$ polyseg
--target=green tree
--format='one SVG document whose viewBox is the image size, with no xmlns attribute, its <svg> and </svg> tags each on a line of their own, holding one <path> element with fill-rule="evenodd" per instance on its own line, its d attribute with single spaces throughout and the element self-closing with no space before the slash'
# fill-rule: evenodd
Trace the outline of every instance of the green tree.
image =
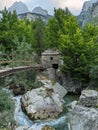
<svg viewBox="0 0 98 130">
<path fill-rule="evenodd" d="M 67 8 L 65 10 L 61 9 L 55 9 L 54 12 L 54 17 L 50 19 L 46 27 L 47 40 L 49 48 L 54 48 L 52 47 L 57 48 L 59 48 L 60 43 L 59 38 L 60 34 L 63 33 L 65 34 L 66 33 L 71 29 L 74 33 L 74 28 L 73 28 L 75 25 L 76 20 L 75 20 L 76 18 L 71 14 Z M 66 23 L 67 25 L 67 26 L 65 25 Z M 75 24 L 74 25 L 74 26 L 71 25 Z M 69 24 L 72 23 L 74 24 Z"/>
<path fill-rule="evenodd" d="M 32 26 L 34 40 L 33 43 L 33 47 L 36 53 L 37 53 L 40 57 L 42 52 L 45 48 L 46 43 L 45 38 L 45 25 L 43 21 L 39 18 L 40 19 L 37 19 L 35 20 L 33 25 Z"/>
<path fill-rule="evenodd" d="M 77 24 L 77 20 L 75 23 L 75 20 L 69 19 L 69 21 L 65 21 L 65 27 L 64 25 L 65 31 L 65 32 L 60 34 L 60 39 L 59 39 L 61 43 L 60 47 L 60 51 L 63 57 L 64 62 L 63 71 L 66 72 L 70 72 L 72 74 L 74 78 L 78 80 L 85 81 L 87 83 L 89 80 L 89 73 L 91 64 L 94 62 L 95 52 L 95 45 L 94 43 L 95 35 L 91 35 L 93 34 L 95 30 L 93 30 L 93 29 L 86 26 L 84 30 L 80 29 L 78 25 Z"/>
<path fill-rule="evenodd" d="M 12 47 L 14 47 L 13 43 L 12 45 L 12 40 L 15 34 L 15 30 L 13 30 L 13 28 L 14 24 L 18 21 L 17 16 L 15 12 L 12 13 L 14 14 L 12 14 L 6 10 L 6 7 L 2 12 L 2 17 L 0 23 L 0 44 L 4 46 L 5 47 L 5 51 L 10 51 Z"/>
<path fill-rule="evenodd" d="M 31 44 L 27 43 L 25 37 L 23 38 L 21 42 L 19 40 L 17 36 L 15 38 L 14 36 L 13 43 L 17 45 L 16 48 L 16 50 L 12 50 L 12 57 L 13 57 L 15 61 L 18 61 L 15 63 L 15 67 L 17 64 L 17 66 L 22 65 L 30 65 L 32 62 L 34 64 L 33 54 L 33 50 L 31 46 Z M 31 62 L 26 62 L 26 61 L 30 61 Z M 22 61 L 24 62 L 21 62 Z"/>
<path fill-rule="evenodd" d="M 63 68 L 63 72 L 71 73 L 75 79 L 81 80 L 81 81 L 85 80 L 88 81 L 89 79 L 89 73 L 91 64 L 94 62 L 95 52 L 96 52 L 95 49 L 96 48 L 95 44 L 97 33 L 98 32 L 95 26 L 94 26 L 90 24 L 86 25 L 83 29 L 80 28 L 76 17 L 71 14 L 68 10 L 68 9 L 63 10 L 61 9 L 56 9 L 55 12 L 54 17 L 50 19 L 46 28 L 46 31 L 49 44 L 49 47 L 53 48 L 54 47 L 59 48 L 59 52 L 60 51 L 62 56 L 63 56 L 64 63 Z"/>
<path fill-rule="evenodd" d="M 7 11 L 6 8 L 2 11 L 2 18 L 0 22 L 0 44 L 4 46 L 5 47 L 5 51 L 9 53 L 11 53 L 9 52 L 13 49 L 16 49 L 16 46 L 18 45 L 14 44 L 13 40 L 16 35 L 21 43 L 22 40 L 24 36 L 25 37 L 25 41 L 29 43 L 30 44 L 32 44 L 34 40 L 33 35 L 32 26 L 31 22 L 26 21 L 28 20 L 22 19 L 24 20 L 19 20 L 15 11 L 12 13 Z"/>
</svg>

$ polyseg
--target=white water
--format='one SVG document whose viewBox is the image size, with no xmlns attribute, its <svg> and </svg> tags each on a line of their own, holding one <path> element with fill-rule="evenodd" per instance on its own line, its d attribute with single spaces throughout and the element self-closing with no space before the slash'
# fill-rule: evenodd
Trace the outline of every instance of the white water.
<svg viewBox="0 0 98 130">
<path fill-rule="evenodd" d="M 17 96 L 17 97 L 12 98 L 15 99 L 16 104 L 15 102 L 16 105 L 14 117 L 16 121 L 16 123 L 17 121 L 19 125 L 30 126 L 34 123 L 33 122 L 29 120 L 29 118 L 22 112 L 20 98 L 21 100 L 21 96 Z"/>
<path fill-rule="evenodd" d="M 16 101 L 16 106 L 15 113 L 14 117 L 16 121 L 19 125 L 20 126 L 27 126 L 34 129 L 35 130 L 41 130 L 41 128 L 45 125 L 49 125 L 54 127 L 55 128 L 57 129 L 55 130 L 68 130 L 66 122 L 66 116 L 63 116 L 55 120 L 49 121 L 40 121 L 38 122 L 32 121 L 22 112 L 20 98 L 21 100 L 21 96 L 16 96 L 18 97 L 14 97 L 15 103 Z"/>
</svg>

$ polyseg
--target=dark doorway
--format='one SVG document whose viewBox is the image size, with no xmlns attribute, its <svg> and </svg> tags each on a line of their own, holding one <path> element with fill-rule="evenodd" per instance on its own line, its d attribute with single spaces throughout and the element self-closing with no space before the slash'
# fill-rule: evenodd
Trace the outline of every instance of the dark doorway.
<svg viewBox="0 0 98 130">
<path fill-rule="evenodd" d="M 52 64 L 52 66 L 55 70 L 56 69 L 58 68 L 58 64 Z"/>
<path fill-rule="evenodd" d="M 50 57 L 50 60 L 53 60 L 53 57 Z"/>
</svg>

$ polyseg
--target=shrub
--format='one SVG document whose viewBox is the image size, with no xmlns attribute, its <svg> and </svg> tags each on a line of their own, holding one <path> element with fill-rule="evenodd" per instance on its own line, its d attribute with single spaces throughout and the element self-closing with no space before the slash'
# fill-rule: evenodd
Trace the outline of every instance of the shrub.
<svg viewBox="0 0 98 130">
<path fill-rule="evenodd" d="M 14 114 L 14 104 L 13 100 L 12 100 L 7 92 L 3 90 L 0 90 L 0 130 L 2 128 L 6 128 L 10 125 L 13 120 Z"/>
</svg>

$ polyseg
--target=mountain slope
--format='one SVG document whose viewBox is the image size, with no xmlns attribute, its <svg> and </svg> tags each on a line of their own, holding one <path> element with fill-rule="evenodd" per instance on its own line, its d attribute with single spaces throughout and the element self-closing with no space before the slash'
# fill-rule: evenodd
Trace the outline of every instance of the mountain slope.
<svg viewBox="0 0 98 130">
<path fill-rule="evenodd" d="M 15 9 L 18 15 L 19 14 L 25 13 L 29 11 L 27 7 L 24 3 L 20 2 L 15 2 L 8 10 L 8 11 L 13 12 Z"/>
<path fill-rule="evenodd" d="M 40 7 L 37 7 L 33 9 L 32 13 L 40 14 L 45 16 L 48 15 L 48 14 L 47 10 L 45 10 Z"/>
<path fill-rule="evenodd" d="M 80 24 L 80 25 L 84 26 L 86 23 L 90 22 L 94 24 L 98 24 L 98 0 L 90 0 L 92 1 L 88 1 L 84 3 L 82 10 L 79 16 L 78 15 L 78 20 Z"/>
</svg>

